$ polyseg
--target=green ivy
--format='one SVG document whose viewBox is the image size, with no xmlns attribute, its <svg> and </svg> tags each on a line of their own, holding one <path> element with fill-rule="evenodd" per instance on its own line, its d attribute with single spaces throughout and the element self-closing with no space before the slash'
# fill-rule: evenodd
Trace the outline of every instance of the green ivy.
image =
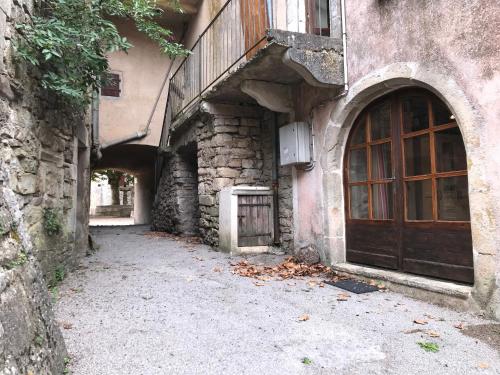
<svg viewBox="0 0 500 375">
<path fill-rule="evenodd" d="M 49 236 L 53 236 L 60 233 L 62 230 L 62 226 L 57 210 L 50 208 L 45 208 L 43 214 L 43 225 L 46 232 Z"/>
<path fill-rule="evenodd" d="M 42 87 L 58 94 L 73 103 L 80 104 L 89 103 L 91 92 L 100 89 L 101 79 L 108 70 L 107 54 L 116 51 L 127 51 L 132 45 L 126 38 L 121 36 L 110 18 L 115 17 L 128 19 L 134 22 L 136 28 L 158 44 L 162 52 L 171 57 L 188 54 L 181 44 L 174 42 L 172 32 L 156 23 L 163 10 L 156 5 L 156 0 L 45 0 L 40 11 L 41 15 L 32 17 L 31 22 L 15 25 L 20 35 L 15 44 L 18 57 L 33 66 L 38 68 L 41 73 L 40 82 Z M 173 0 L 175 9 L 179 9 L 177 0 Z"/>
</svg>

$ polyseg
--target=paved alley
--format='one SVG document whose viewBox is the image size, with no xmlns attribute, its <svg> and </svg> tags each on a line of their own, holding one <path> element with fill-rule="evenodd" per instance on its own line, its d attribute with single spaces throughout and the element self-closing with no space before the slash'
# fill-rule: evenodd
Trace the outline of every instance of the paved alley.
<svg viewBox="0 0 500 375">
<path fill-rule="evenodd" d="M 172 238 L 149 236 L 147 227 L 130 226 L 126 227 L 97 227 L 92 229 L 94 240 L 100 247 L 95 254 L 85 259 L 79 269 L 68 276 L 60 287 L 56 310 L 57 319 L 62 328 L 71 360 L 70 368 L 73 375 L 243 374 L 494 374 L 500 373 L 500 357 L 496 348 L 486 343 L 489 330 L 480 339 L 468 336 L 467 329 L 458 328 L 491 323 L 469 314 L 460 313 L 410 299 L 392 292 L 377 292 L 360 295 L 351 294 L 347 301 L 338 301 L 338 294 L 344 291 L 328 285 L 321 287 L 308 285 L 309 279 L 261 282 L 231 273 L 236 259 L 202 245 L 196 245 Z M 248 257 L 250 262 L 279 263 L 284 257 L 268 256 Z M 305 313 L 308 320 L 301 321 Z"/>
</svg>

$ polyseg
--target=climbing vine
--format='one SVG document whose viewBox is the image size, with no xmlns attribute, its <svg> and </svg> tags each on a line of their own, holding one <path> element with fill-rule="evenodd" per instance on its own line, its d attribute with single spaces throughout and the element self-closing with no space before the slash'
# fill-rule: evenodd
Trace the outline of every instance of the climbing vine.
<svg viewBox="0 0 500 375">
<path fill-rule="evenodd" d="M 132 45 L 125 37 L 121 36 L 111 18 L 123 18 L 131 20 L 137 29 L 159 45 L 161 51 L 171 57 L 188 54 L 181 44 L 174 42 L 172 32 L 158 24 L 158 18 L 164 10 L 157 6 L 156 0 L 45 0 L 42 4 L 39 15 L 32 17 L 31 21 L 15 26 L 20 35 L 15 44 L 18 57 L 33 66 L 38 68 L 41 73 L 40 80 L 41 86 L 73 102 L 80 103 L 89 103 L 91 91 L 100 88 L 104 75 L 108 70 L 107 54 L 116 51 L 127 51 Z M 173 0 L 172 7 L 179 10 L 178 0 Z"/>
</svg>

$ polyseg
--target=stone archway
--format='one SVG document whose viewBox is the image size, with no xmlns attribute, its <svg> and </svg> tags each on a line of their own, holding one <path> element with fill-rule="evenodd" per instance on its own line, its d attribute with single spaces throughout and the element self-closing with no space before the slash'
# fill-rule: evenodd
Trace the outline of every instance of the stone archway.
<svg viewBox="0 0 500 375">
<path fill-rule="evenodd" d="M 453 112 L 463 137 L 468 159 L 469 193 L 474 264 L 474 284 L 470 293 L 473 299 L 469 299 L 469 306 L 478 303 L 480 307 L 488 310 L 492 315 L 497 313 L 499 304 L 498 287 L 496 280 L 496 240 L 498 240 L 496 218 L 493 212 L 495 197 L 489 192 L 486 166 L 482 163 L 485 157 L 479 143 L 479 136 L 482 120 L 458 84 L 447 75 L 429 69 L 424 65 L 410 62 L 393 64 L 372 73 L 356 82 L 350 89 L 348 94 L 338 101 L 330 116 L 322 146 L 321 166 L 324 172 L 323 178 L 325 245 L 329 250 L 328 257 L 332 264 L 344 263 L 346 259 L 344 201 L 342 172 L 346 145 L 348 136 L 355 119 L 366 105 L 381 96 L 404 87 L 422 87 L 432 92 L 442 100 Z"/>
</svg>

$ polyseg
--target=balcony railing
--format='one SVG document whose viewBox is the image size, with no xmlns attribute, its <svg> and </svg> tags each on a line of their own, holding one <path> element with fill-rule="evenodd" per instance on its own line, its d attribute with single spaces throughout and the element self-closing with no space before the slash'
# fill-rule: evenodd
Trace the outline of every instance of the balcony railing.
<svg viewBox="0 0 500 375">
<path fill-rule="evenodd" d="M 222 7 L 197 40 L 191 50 L 191 54 L 183 60 L 170 79 L 167 107 L 160 147 L 167 146 L 168 130 L 170 122 L 196 102 L 198 98 L 226 75 L 233 67 L 250 59 L 261 48 L 266 45 L 266 30 L 276 27 L 277 21 L 274 16 L 278 0 L 229 0 Z"/>
</svg>

